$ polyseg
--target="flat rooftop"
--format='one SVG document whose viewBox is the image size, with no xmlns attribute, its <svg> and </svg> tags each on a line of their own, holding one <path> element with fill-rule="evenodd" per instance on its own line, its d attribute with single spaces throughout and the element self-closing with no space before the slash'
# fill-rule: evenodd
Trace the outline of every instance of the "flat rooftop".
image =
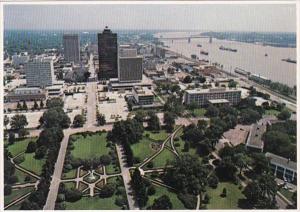
<svg viewBox="0 0 300 212">
<path fill-rule="evenodd" d="M 229 101 L 225 99 L 213 99 L 208 101 L 212 104 L 222 104 L 229 103 Z"/>
<path fill-rule="evenodd" d="M 263 149 L 263 145 L 264 145 L 262 138 L 262 137 L 266 130 L 266 125 L 263 125 L 253 124 L 251 127 L 249 136 L 247 142 L 247 146 L 254 147 L 254 148 Z"/>
<path fill-rule="evenodd" d="M 222 88 L 215 88 L 211 89 L 199 89 L 187 90 L 185 91 L 189 94 L 200 94 L 204 93 L 202 94 L 207 93 L 218 93 L 222 92 L 220 93 L 233 92 L 241 92 L 241 91 L 235 88 L 236 89 Z"/>
<path fill-rule="evenodd" d="M 148 96 L 153 95 L 153 94 L 151 90 L 145 87 L 134 87 L 135 92 L 140 96 Z"/>
<path fill-rule="evenodd" d="M 273 154 L 273 153 L 268 152 L 264 155 L 268 158 L 269 158 L 271 163 L 279 165 L 283 167 L 285 167 L 296 172 L 297 170 L 297 163 L 286 158 L 282 157 L 278 155 Z"/>
</svg>

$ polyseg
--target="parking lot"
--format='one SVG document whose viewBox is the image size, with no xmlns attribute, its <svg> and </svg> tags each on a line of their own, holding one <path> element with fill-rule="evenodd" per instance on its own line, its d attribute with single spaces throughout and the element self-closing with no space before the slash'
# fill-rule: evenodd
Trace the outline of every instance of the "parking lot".
<svg viewBox="0 0 300 212">
<path fill-rule="evenodd" d="M 116 91 L 113 92 L 99 93 L 98 104 L 98 112 L 105 115 L 106 121 L 108 123 L 114 122 L 118 120 L 126 120 L 129 112 L 127 107 L 127 103 L 124 98 L 125 96 L 128 92 L 123 93 L 119 93 Z M 106 98 L 109 97 L 109 99 L 99 101 L 99 99 L 104 99 Z"/>
</svg>

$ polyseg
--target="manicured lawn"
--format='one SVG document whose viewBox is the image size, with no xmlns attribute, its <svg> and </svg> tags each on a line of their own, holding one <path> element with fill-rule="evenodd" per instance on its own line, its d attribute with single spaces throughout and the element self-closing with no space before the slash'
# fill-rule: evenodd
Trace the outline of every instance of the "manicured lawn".
<svg viewBox="0 0 300 212">
<path fill-rule="evenodd" d="M 156 191 L 154 195 L 148 196 L 149 197 L 146 208 L 153 205 L 154 199 L 157 199 L 163 195 L 167 195 L 170 199 L 172 203 L 172 209 L 176 209 L 178 210 L 182 209 L 186 209 L 181 201 L 177 198 L 177 194 L 171 191 L 166 188 L 159 186 L 155 186 Z"/>
<path fill-rule="evenodd" d="M 116 195 L 111 196 L 113 197 L 107 198 L 101 198 L 97 196 L 93 197 L 82 197 L 79 201 L 73 202 L 65 202 L 66 208 L 68 210 L 120 210 L 121 208 L 115 204 Z"/>
<path fill-rule="evenodd" d="M 131 146 L 133 153 L 134 157 L 136 157 L 140 158 L 141 162 L 146 158 L 147 158 L 156 152 L 151 148 L 150 144 L 153 142 L 149 138 L 143 137 L 139 142 L 132 145 Z"/>
<path fill-rule="evenodd" d="M 119 164 L 115 165 L 111 163 L 111 164 L 105 167 L 106 169 L 106 174 L 111 174 L 120 173 L 120 169 Z"/>
<path fill-rule="evenodd" d="M 65 188 L 72 189 L 70 188 L 75 188 L 76 187 L 76 183 L 74 182 L 64 182 Z"/>
<path fill-rule="evenodd" d="M 207 192 L 211 199 L 210 200 L 209 204 L 207 204 L 207 209 L 237 209 L 239 208 L 238 204 L 238 200 L 241 199 L 245 199 L 244 195 L 243 195 L 241 190 L 238 189 L 238 185 L 234 185 L 233 183 L 225 182 L 221 182 L 216 189 L 209 188 L 208 187 Z M 227 196 L 225 197 L 221 197 L 220 195 L 222 192 L 225 187 L 227 191 Z"/>
<path fill-rule="evenodd" d="M 146 136 L 146 134 L 149 134 L 149 138 L 156 141 L 163 141 L 167 138 L 169 134 L 164 130 L 160 130 L 159 132 L 154 132 L 146 130 L 145 130 L 143 135 Z"/>
<path fill-rule="evenodd" d="M 14 190 L 12 190 L 12 193 L 10 195 L 4 196 L 4 204 L 6 205 L 17 199 L 22 196 L 34 190 L 34 188 L 32 187 L 29 187 L 20 189 Z"/>
<path fill-rule="evenodd" d="M 42 171 L 42 167 L 44 164 L 46 160 L 44 159 L 40 159 L 38 160 L 34 158 L 35 153 L 24 153 L 25 159 L 26 160 L 19 164 L 19 165 L 24 168 L 37 174 L 38 175 L 40 175 Z"/>
<path fill-rule="evenodd" d="M 33 177 L 32 177 L 29 175 L 17 169 L 15 169 L 15 174 L 18 178 L 18 183 L 23 183 L 34 182 L 38 179 L 36 179 Z M 25 181 L 25 177 L 28 176 L 30 177 L 30 180 L 26 182 Z"/>
<path fill-rule="evenodd" d="M 63 175 L 62 179 L 71 179 L 76 177 L 76 175 L 77 169 L 73 169 L 67 172 L 62 174 Z"/>
<path fill-rule="evenodd" d="M 192 112 L 193 115 L 197 117 L 204 117 L 205 113 L 206 113 L 206 109 L 202 108 L 196 108 L 198 109 L 194 109 Z"/>
<path fill-rule="evenodd" d="M 73 142 L 75 148 L 71 151 L 71 154 L 76 158 L 86 159 L 90 159 L 94 157 L 99 157 L 102 155 L 108 154 L 110 150 L 110 148 L 105 146 L 107 145 L 106 138 L 107 133 L 99 133 L 99 132 L 92 135 L 87 135 L 85 138 L 81 135 L 79 135 L 73 136 L 77 139 Z"/>
<path fill-rule="evenodd" d="M 279 192 L 289 200 L 292 202 L 293 202 L 292 198 L 293 194 L 294 193 L 286 189 L 282 188 L 278 190 L 280 191 Z"/>
<path fill-rule="evenodd" d="M 164 167 L 167 161 L 168 159 L 170 162 L 176 158 L 175 154 L 170 151 L 166 149 L 164 149 L 157 157 L 152 160 L 154 167 Z"/>
<path fill-rule="evenodd" d="M 267 115 L 272 115 L 277 116 L 280 112 L 279 111 L 274 109 L 269 109 L 271 110 L 265 110 L 264 114 Z"/>
<path fill-rule="evenodd" d="M 28 143 L 31 141 L 36 141 L 37 138 L 35 137 L 31 138 L 27 138 L 20 140 L 16 141 L 14 144 L 10 145 L 8 145 L 8 148 L 9 152 L 13 155 L 11 156 L 15 156 L 22 152 L 26 151 Z"/>
</svg>

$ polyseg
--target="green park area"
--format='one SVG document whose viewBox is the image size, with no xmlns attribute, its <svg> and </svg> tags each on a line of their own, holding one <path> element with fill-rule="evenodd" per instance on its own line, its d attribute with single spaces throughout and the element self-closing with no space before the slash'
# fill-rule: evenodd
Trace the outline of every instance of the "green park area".
<svg viewBox="0 0 300 212">
<path fill-rule="evenodd" d="M 177 210 L 182 210 L 186 209 L 183 204 L 178 198 L 176 193 L 164 187 L 160 186 L 155 186 L 155 194 L 148 196 L 149 199 L 148 199 L 147 203 L 146 208 L 153 205 L 154 200 L 157 199 L 163 195 L 167 195 L 169 197 L 172 204 L 172 209 Z"/>
<path fill-rule="evenodd" d="M 9 195 L 5 195 L 4 198 L 4 204 L 6 205 L 10 203 L 24 195 L 34 190 L 34 188 L 32 187 L 27 187 L 25 188 L 12 190 L 11 194 Z"/>
<path fill-rule="evenodd" d="M 35 173 L 35 174 L 40 175 L 42 171 L 43 166 L 46 160 L 47 159 L 36 159 L 35 157 L 35 153 L 24 153 L 24 156 L 25 160 L 21 163 L 19 165 L 24 168 Z M 22 158 L 22 155 L 21 156 Z"/>
<path fill-rule="evenodd" d="M 239 189 L 239 186 L 229 182 L 220 182 L 217 188 L 216 189 L 210 188 L 207 189 L 207 194 L 209 195 L 210 199 L 209 203 L 207 205 L 207 209 L 240 209 L 239 202 L 241 202 L 241 200 L 245 199 L 245 197 L 242 193 L 242 190 Z M 222 197 L 222 193 L 224 188 L 226 188 L 226 193 L 227 193 L 226 197 Z"/>
<path fill-rule="evenodd" d="M 99 196 L 96 196 L 92 197 L 83 197 L 79 200 L 75 202 L 65 202 L 66 208 L 66 210 L 101 210 L 119 210 L 122 208 L 116 205 L 115 206 L 115 202 L 116 196 L 115 196 L 108 198 L 100 198 Z"/>
<path fill-rule="evenodd" d="M 141 162 L 152 155 L 160 149 L 160 146 L 163 141 L 167 138 L 169 134 L 164 130 L 160 130 L 159 132 L 154 132 L 146 130 L 143 134 L 143 138 L 138 142 L 131 145 L 132 150 L 134 155 L 134 157 L 138 158 L 140 162 Z"/>
<path fill-rule="evenodd" d="M 269 109 L 264 111 L 264 115 L 275 116 L 277 116 L 280 112 L 280 111 L 273 109 Z"/>
<path fill-rule="evenodd" d="M 106 139 L 107 133 L 105 132 L 98 132 L 96 133 L 80 134 L 72 135 L 71 137 L 74 148 L 71 151 L 71 155 L 75 158 L 79 158 L 84 160 L 87 159 L 98 158 L 101 156 L 106 155 L 110 155 L 113 151 L 115 156 L 117 156 L 115 148 L 115 147 L 112 143 L 109 147 Z M 120 168 L 118 163 L 118 159 L 116 159 L 114 163 L 113 160 L 109 165 L 105 167 L 106 169 L 107 174 L 111 174 L 118 173 L 120 172 Z M 63 174 L 63 179 L 67 179 L 76 177 L 76 169 L 71 169 L 71 170 Z"/>
<path fill-rule="evenodd" d="M 35 178 L 17 169 L 15 169 L 15 177 L 16 175 L 18 179 L 18 183 L 24 183 L 35 182 L 36 180 Z M 30 179 L 29 180 L 25 180 L 26 177 Z"/>
<path fill-rule="evenodd" d="M 26 151 L 28 143 L 32 141 L 36 141 L 38 139 L 35 137 L 31 137 L 33 138 L 27 138 L 18 140 L 17 138 L 16 140 L 13 144 L 9 145 L 8 146 L 7 148 L 12 155 L 13 157 L 25 151 Z"/>
<path fill-rule="evenodd" d="M 115 186 L 115 191 L 113 195 L 112 196 L 103 198 L 98 195 L 96 195 L 93 197 L 87 196 L 81 197 L 81 199 L 75 202 L 65 202 L 66 208 L 68 210 L 121 210 L 123 206 L 119 206 L 115 203 L 119 201 L 117 199 L 123 198 L 122 197 L 119 191 L 125 189 L 123 183 L 123 181 L 121 177 L 112 177 L 107 179 L 107 183 L 113 183 Z M 71 184 L 67 185 L 69 183 L 65 183 L 65 184 L 69 189 L 75 186 Z M 126 198 L 126 196 L 123 197 Z"/>
<path fill-rule="evenodd" d="M 286 197 L 289 201 L 293 202 L 292 197 L 294 193 L 288 190 L 289 189 L 280 188 L 279 191 L 282 195 Z"/>
<path fill-rule="evenodd" d="M 73 136 L 71 137 L 75 139 L 74 145 L 74 149 L 70 152 L 75 158 L 88 159 L 93 158 L 97 156 L 108 154 L 110 149 L 106 147 L 107 144 L 106 139 L 107 133 L 95 133 L 88 135 L 84 136 L 80 134 L 76 135 L 71 135 Z"/>
<path fill-rule="evenodd" d="M 152 160 L 153 164 L 153 167 L 157 168 L 160 167 L 162 168 L 165 167 L 165 166 L 168 161 L 170 162 L 174 160 L 176 156 L 175 154 L 167 149 L 164 149 L 159 155 Z"/>
<path fill-rule="evenodd" d="M 195 117 L 204 117 L 205 113 L 206 113 L 206 109 L 202 108 L 197 108 L 193 110 L 191 110 L 191 114 Z"/>
</svg>

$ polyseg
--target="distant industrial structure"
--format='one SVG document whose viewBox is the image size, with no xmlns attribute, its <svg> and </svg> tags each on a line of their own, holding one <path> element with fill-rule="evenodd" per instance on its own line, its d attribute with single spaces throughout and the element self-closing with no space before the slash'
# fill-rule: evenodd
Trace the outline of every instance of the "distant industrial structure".
<svg viewBox="0 0 300 212">
<path fill-rule="evenodd" d="M 65 61 L 67 62 L 80 63 L 80 45 L 79 36 L 76 34 L 64 34 L 63 37 L 64 56 Z"/>
<path fill-rule="evenodd" d="M 105 27 L 105 28 L 102 33 L 98 33 L 98 48 L 99 62 L 99 66 L 98 79 L 103 79 L 118 78 L 118 51 L 117 38 L 117 34 L 112 32 L 108 27 Z"/>
<path fill-rule="evenodd" d="M 26 81 L 26 86 L 29 87 L 41 87 L 43 88 L 48 86 L 52 86 L 55 79 L 53 63 L 53 60 L 48 58 L 35 58 L 30 61 L 25 65 Z"/>
<path fill-rule="evenodd" d="M 195 103 L 200 106 L 205 106 L 209 104 L 228 104 L 235 105 L 239 103 L 241 98 L 241 91 L 237 89 L 215 88 L 213 89 L 202 89 L 186 90 L 184 96 L 184 103 L 188 105 L 194 103 Z"/>
</svg>

